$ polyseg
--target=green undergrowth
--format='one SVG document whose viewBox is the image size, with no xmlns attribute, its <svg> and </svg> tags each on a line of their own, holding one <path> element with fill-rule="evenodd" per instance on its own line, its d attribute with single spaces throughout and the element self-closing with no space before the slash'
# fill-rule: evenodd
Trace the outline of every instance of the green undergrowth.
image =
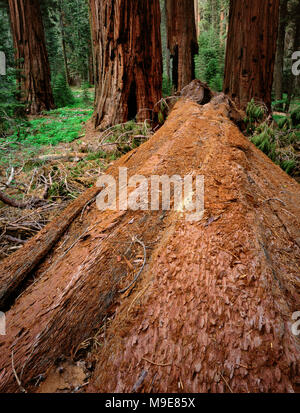
<svg viewBox="0 0 300 413">
<path fill-rule="evenodd" d="M 74 97 L 74 104 L 67 107 L 60 108 L 46 112 L 41 116 L 29 120 L 25 120 L 13 129 L 13 133 L 6 137 L 0 138 L 0 164 L 13 163 L 21 161 L 18 157 L 22 151 L 22 159 L 30 158 L 34 154 L 38 152 L 46 153 L 48 149 L 61 143 L 68 143 L 80 138 L 83 134 L 83 128 L 85 123 L 91 118 L 93 111 L 92 106 L 86 104 L 87 100 L 83 103 L 83 98 L 79 95 Z"/>
<path fill-rule="evenodd" d="M 272 119 L 268 118 L 266 110 L 262 105 L 257 104 L 252 100 L 247 106 L 245 122 L 247 127 L 247 133 L 251 141 L 275 163 L 281 167 L 285 172 L 297 178 L 300 178 L 300 163 L 299 159 L 300 141 L 300 105 L 294 106 L 293 110 L 289 113 L 273 114 Z"/>
</svg>

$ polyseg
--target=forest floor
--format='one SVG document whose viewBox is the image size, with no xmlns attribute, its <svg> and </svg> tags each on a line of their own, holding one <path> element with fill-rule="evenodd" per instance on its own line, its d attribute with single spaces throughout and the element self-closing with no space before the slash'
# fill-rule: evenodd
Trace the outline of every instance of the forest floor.
<svg viewBox="0 0 300 413">
<path fill-rule="evenodd" d="M 0 202 L 0 260 L 21 248 L 26 241 L 38 232 L 72 201 L 94 184 L 98 177 L 106 171 L 113 161 L 151 136 L 150 127 L 146 124 L 137 124 L 130 122 L 123 125 L 119 125 L 104 132 L 96 131 L 92 123 L 92 101 L 85 102 L 82 89 L 73 89 L 76 101 L 73 106 L 53 110 L 40 116 L 31 117 L 10 137 L 0 141 L 0 189 L 13 199 L 21 203 L 30 203 L 30 199 L 42 199 L 41 205 L 36 208 L 13 208 Z M 89 92 L 92 96 L 93 89 Z"/>
</svg>

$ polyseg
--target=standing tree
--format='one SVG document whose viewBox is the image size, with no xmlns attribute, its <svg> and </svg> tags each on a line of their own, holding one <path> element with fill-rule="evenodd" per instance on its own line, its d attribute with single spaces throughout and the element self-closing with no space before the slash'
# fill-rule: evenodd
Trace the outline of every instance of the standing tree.
<svg viewBox="0 0 300 413">
<path fill-rule="evenodd" d="M 168 45 L 173 62 L 173 71 L 172 75 L 173 79 L 173 83 L 176 89 L 180 90 L 192 81 L 195 77 L 195 68 L 194 57 L 198 52 L 198 46 L 195 19 L 195 9 L 194 0 L 182 0 L 178 1 L 170 0 L 166 0 L 167 12 L 168 41 Z"/>
<path fill-rule="evenodd" d="M 283 76 L 284 62 L 285 40 L 286 28 L 288 20 L 288 0 L 280 0 L 280 18 L 278 34 L 277 47 L 275 63 L 274 76 L 274 83 L 275 99 L 279 101 L 283 99 Z"/>
<path fill-rule="evenodd" d="M 14 43 L 16 64 L 18 71 L 18 82 L 21 94 L 22 101 L 26 104 L 27 112 L 31 114 L 37 114 L 44 110 L 48 110 L 54 107 L 53 97 L 51 88 L 50 77 L 50 69 L 46 47 L 42 17 L 38 0 L 9 0 L 9 5 L 12 31 Z"/>
<path fill-rule="evenodd" d="M 292 54 L 296 51 L 300 51 L 300 27 L 299 23 L 300 15 L 300 0 L 294 0 L 289 2 L 290 14 L 289 12 L 290 18 L 289 36 L 290 38 L 290 49 L 288 52 L 288 58 L 289 62 L 288 67 L 288 73 L 289 71 L 287 86 L 287 103 L 286 101 L 285 111 L 288 112 L 290 108 L 291 101 L 298 88 L 299 91 L 299 76 L 295 76 L 292 72 Z"/>
<path fill-rule="evenodd" d="M 153 118 L 153 111 L 156 103 L 161 99 L 162 79 L 162 59 L 160 29 L 160 7 L 159 0 L 90 0 L 95 66 L 95 85 L 96 89 L 95 106 L 95 127 L 105 128 L 111 125 L 124 122 L 136 117 L 140 121 Z"/>
<path fill-rule="evenodd" d="M 248 102 L 253 98 L 258 101 L 264 102 L 269 110 L 271 107 L 271 95 L 278 29 L 279 11 L 279 0 L 246 0 L 242 1 L 236 0 L 231 0 L 230 8 L 229 25 L 225 66 L 224 92 L 230 96 L 241 108 L 246 108 Z"/>
</svg>

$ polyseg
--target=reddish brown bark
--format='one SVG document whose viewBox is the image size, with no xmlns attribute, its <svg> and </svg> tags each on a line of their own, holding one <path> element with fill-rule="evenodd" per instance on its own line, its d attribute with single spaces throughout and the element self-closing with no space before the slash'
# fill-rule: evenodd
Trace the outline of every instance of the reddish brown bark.
<svg viewBox="0 0 300 413">
<path fill-rule="evenodd" d="M 15 369 L 24 388 L 29 391 L 37 391 L 37 377 L 42 374 L 47 377 L 48 368 L 55 365 L 58 358 L 69 357 L 85 341 L 98 343 L 90 360 L 96 360 L 96 368 L 89 380 L 89 390 L 101 392 L 188 392 L 283 392 L 296 390 L 299 382 L 299 339 L 292 333 L 293 313 L 300 309 L 299 281 L 300 227 L 299 185 L 260 151 L 229 121 L 230 105 L 223 96 L 217 96 L 212 102 L 202 107 L 185 99 L 178 102 L 162 128 L 146 143 L 117 161 L 107 172 L 118 180 L 119 167 L 127 167 L 129 177 L 138 174 L 150 179 L 152 175 L 205 175 L 205 214 L 200 222 L 188 222 L 181 213 L 174 211 L 100 211 L 92 204 L 82 220 L 78 217 L 48 256 L 34 273 L 35 283 L 28 287 L 6 314 L 7 335 L 0 338 L 0 392 L 20 391 L 11 367 L 13 351 Z M 139 257 L 144 255 L 143 248 L 132 244 L 133 235 L 146 246 L 146 265 L 133 289 L 125 294 L 119 292 L 134 279 L 129 264 L 137 271 L 142 265 Z M 38 248 L 41 238 L 41 233 L 32 240 L 31 250 Z M 21 250 L 7 259 L 12 263 L 23 255 Z M 0 274 L 7 274 L 7 265 L 1 265 Z M 87 192 L 92 195 L 94 187 Z"/>
<path fill-rule="evenodd" d="M 37 114 L 44 110 L 48 110 L 54 107 L 54 104 L 50 80 L 50 69 L 46 47 L 42 17 L 38 0 L 9 0 L 9 5 L 12 31 L 14 43 L 16 63 L 19 75 L 18 79 L 21 95 L 21 99 L 26 105 L 27 112 L 31 114 Z"/>
<path fill-rule="evenodd" d="M 167 12 L 168 45 L 173 61 L 173 83 L 177 91 L 180 90 L 191 82 L 195 77 L 195 68 L 194 57 L 198 50 L 198 46 L 195 19 L 195 9 L 194 0 L 182 0 L 180 1 L 166 0 Z"/>
<path fill-rule="evenodd" d="M 95 126 L 105 128 L 111 125 L 127 121 L 136 117 L 140 121 L 153 118 L 153 110 L 156 103 L 161 99 L 162 77 L 162 62 L 160 28 L 160 6 L 158 0 L 90 0 L 94 52 L 96 71 L 96 93 Z"/>
<path fill-rule="evenodd" d="M 230 7 L 229 25 L 226 56 L 225 69 L 224 92 L 230 96 L 241 108 L 245 108 L 248 102 L 253 98 L 258 101 L 264 102 L 270 110 L 271 104 L 271 95 L 273 79 L 273 74 L 278 30 L 279 10 L 279 0 L 270 0 L 266 1 L 256 0 L 232 0 Z"/>
</svg>

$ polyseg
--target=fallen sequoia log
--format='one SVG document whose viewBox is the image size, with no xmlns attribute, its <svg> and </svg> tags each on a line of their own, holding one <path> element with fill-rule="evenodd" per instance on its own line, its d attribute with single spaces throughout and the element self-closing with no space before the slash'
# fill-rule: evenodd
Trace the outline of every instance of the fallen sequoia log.
<svg viewBox="0 0 300 413">
<path fill-rule="evenodd" d="M 205 214 L 200 222 L 188 222 L 182 213 L 174 211 L 99 211 L 94 203 L 82 220 L 76 219 L 33 274 L 35 282 L 26 289 L 6 314 L 7 335 L 0 338 L 0 392 L 37 391 L 35 384 L 40 375 L 47 376 L 47 372 L 62 356 L 71 357 L 82 342 L 96 335 L 108 314 L 110 319 L 99 347 L 94 351 L 96 366 L 86 390 L 97 392 L 291 392 L 300 390 L 300 340 L 292 333 L 293 313 L 300 310 L 299 286 L 300 230 L 299 185 L 249 142 L 229 119 L 230 107 L 226 98 L 219 96 L 203 106 L 182 98 L 175 106 L 164 126 L 148 142 L 118 160 L 107 172 L 118 179 L 118 167 L 128 167 L 128 175 L 205 175 Z M 141 272 L 131 291 L 127 289 L 133 278 L 133 273 Z M 32 252 L 37 247 L 39 237 L 35 237 L 31 244 Z M 11 261 L 19 262 L 20 256 L 13 255 Z"/>
</svg>

